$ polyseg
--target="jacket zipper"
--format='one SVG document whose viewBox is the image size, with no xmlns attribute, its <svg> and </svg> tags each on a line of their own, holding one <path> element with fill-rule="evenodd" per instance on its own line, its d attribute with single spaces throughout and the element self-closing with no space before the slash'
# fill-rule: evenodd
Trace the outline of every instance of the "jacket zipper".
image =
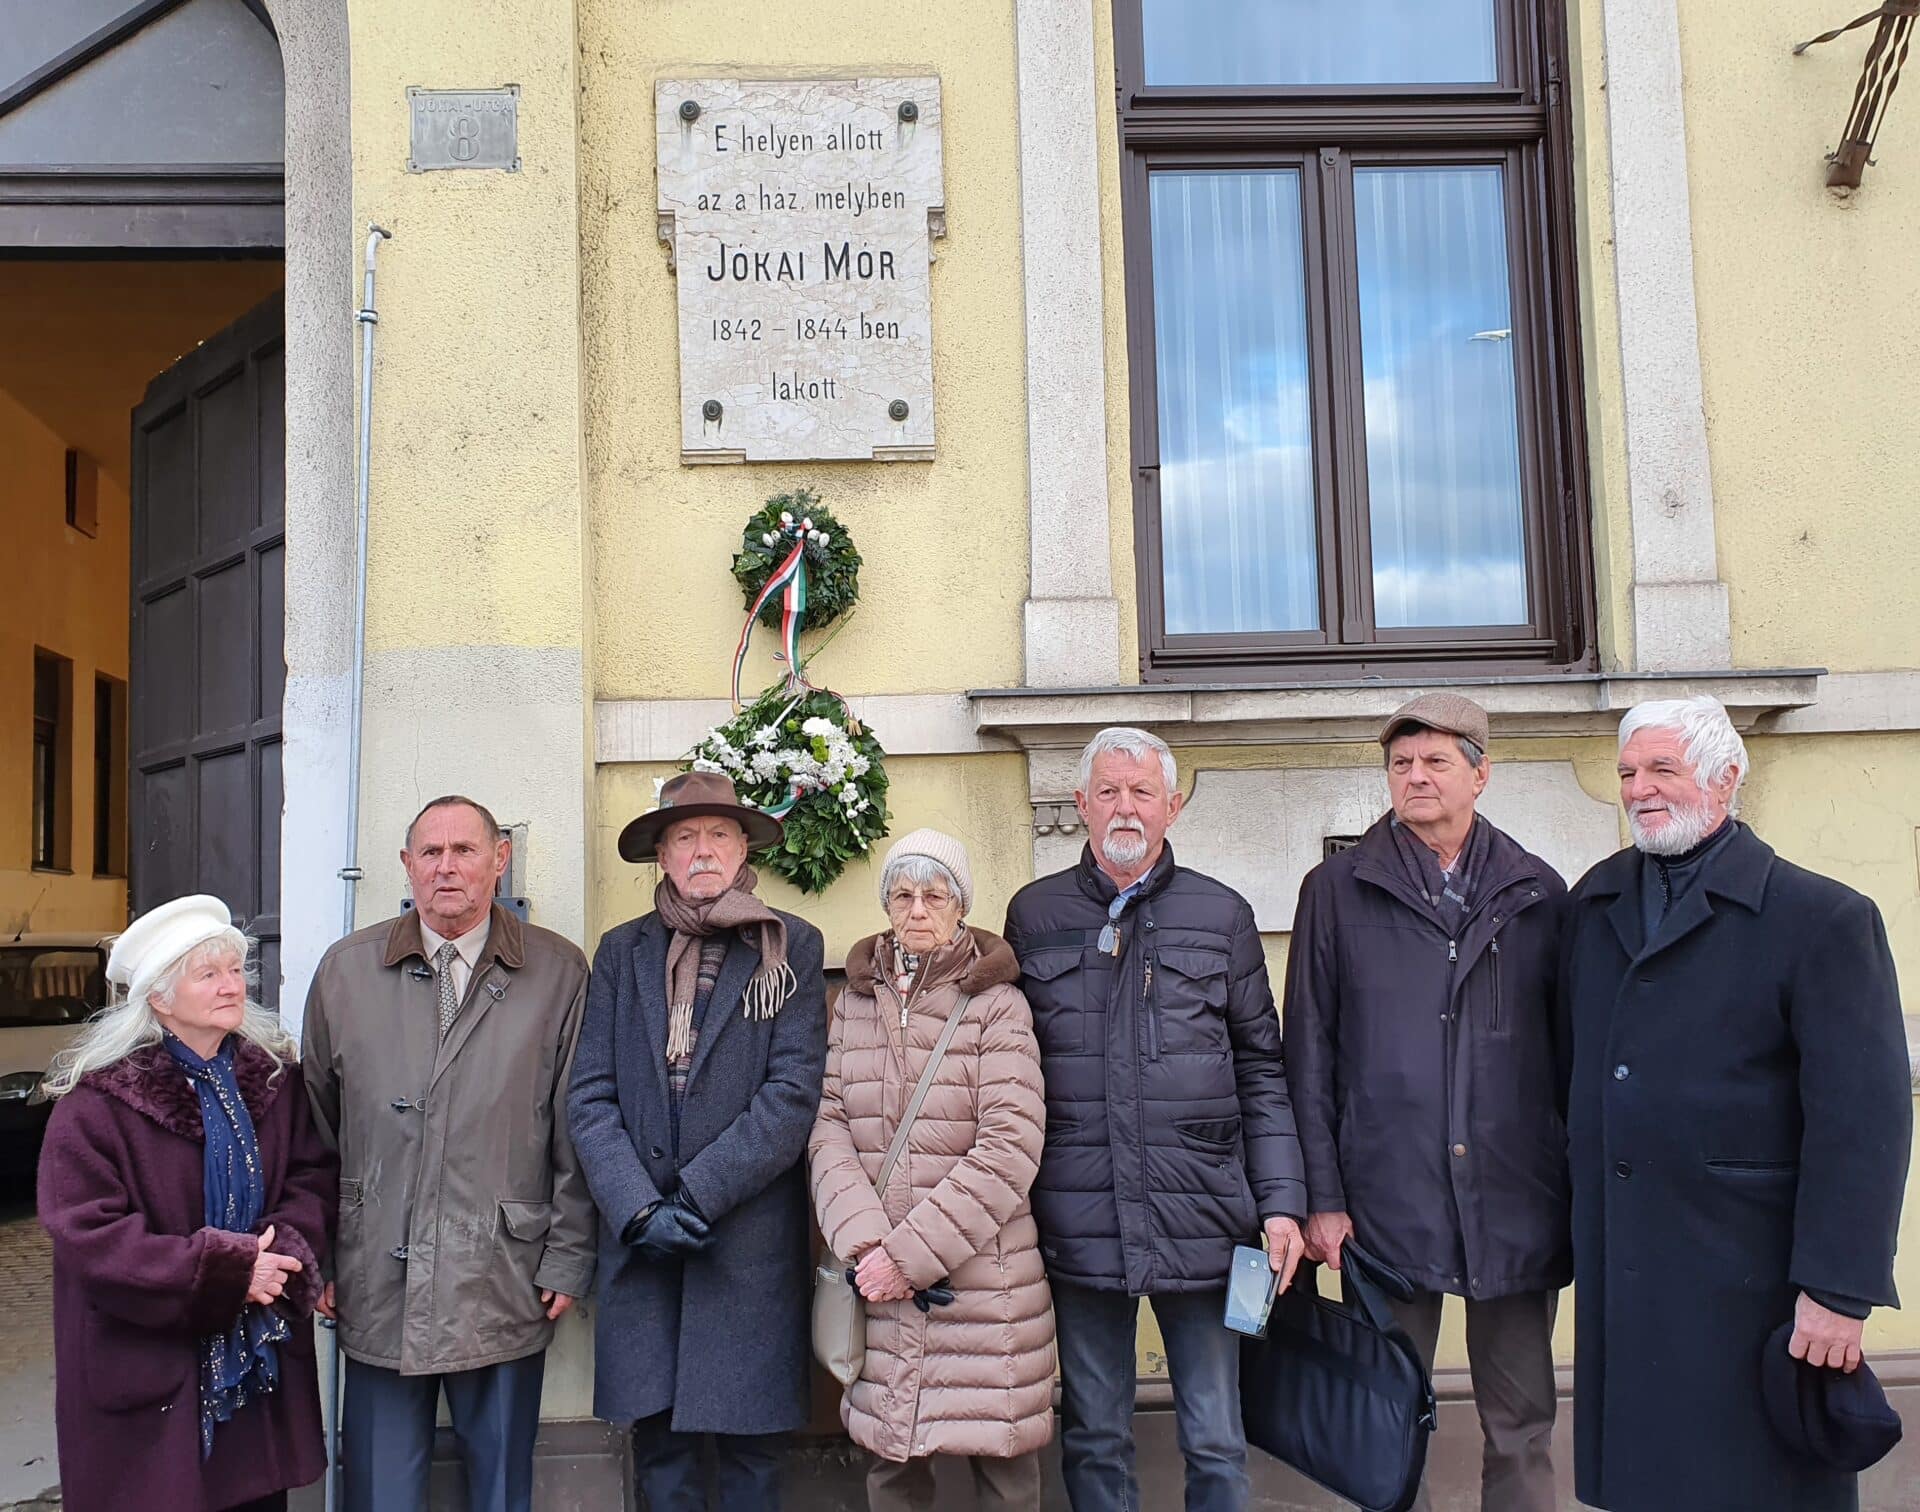
<svg viewBox="0 0 1920 1512">
<path fill-rule="evenodd" d="M 1500 948 L 1496 937 L 1490 943 L 1492 986 L 1492 1010 L 1490 1018 L 1490 1028 L 1497 1033 L 1501 1028 L 1501 987 Z"/>
<path fill-rule="evenodd" d="M 1153 958 L 1150 953 L 1145 961 L 1142 1003 L 1147 1025 L 1148 1055 L 1150 1060 L 1157 1061 L 1161 1055 L 1161 1042 L 1160 1025 L 1157 1003 L 1152 994 L 1153 968 Z"/>
</svg>

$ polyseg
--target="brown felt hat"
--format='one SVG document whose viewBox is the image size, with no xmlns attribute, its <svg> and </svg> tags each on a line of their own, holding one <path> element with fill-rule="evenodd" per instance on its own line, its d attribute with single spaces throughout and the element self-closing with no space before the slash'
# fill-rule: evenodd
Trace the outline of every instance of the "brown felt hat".
<svg viewBox="0 0 1920 1512">
<path fill-rule="evenodd" d="M 1421 695 L 1404 704 L 1392 714 L 1381 730 L 1378 742 L 1384 747 L 1388 746 L 1397 734 L 1409 727 L 1424 727 L 1466 738 L 1484 753 L 1489 743 L 1489 723 L 1487 713 L 1480 705 L 1461 695 L 1442 692 L 1434 692 Z"/>
<path fill-rule="evenodd" d="M 763 849 L 780 842 L 784 831 L 780 819 L 740 802 L 733 781 L 723 773 L 696 770 L 677 775 L 661 786 L 656 806 L 624 826 L 617 843 L 621 858 L 634 864 L 655 861 L 659 839 L 668 826 L 681 820 L 707 816 L 721 816 L 733 819 L 745 830 L 750 852 Z"/>
</svg>

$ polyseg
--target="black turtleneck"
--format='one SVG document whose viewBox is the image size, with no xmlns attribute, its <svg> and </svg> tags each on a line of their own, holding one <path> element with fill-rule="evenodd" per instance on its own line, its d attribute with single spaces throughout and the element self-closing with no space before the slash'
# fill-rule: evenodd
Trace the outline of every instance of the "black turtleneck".
<svg viewBox="0 0 1920 1512">
<path fill-rule="evenodd" d="M 1672 856 L 1643 853 L 1641 896 L 1644 938 L 1649 941 L 1675 902 L 1696 883 L 1708 860 L 1722 846 L 1738 827 L 1737 822 L 1730 817 L 1723 820 L 1712 834 L 1688 851 Z"/>
</svg>

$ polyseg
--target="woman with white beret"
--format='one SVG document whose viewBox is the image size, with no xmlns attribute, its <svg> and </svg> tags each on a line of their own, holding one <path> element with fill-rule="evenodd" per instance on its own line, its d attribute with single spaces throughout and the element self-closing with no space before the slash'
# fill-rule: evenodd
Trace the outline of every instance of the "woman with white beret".
<svg viewBox="0 0 1920 1512">
<path fill-rule="evenodd" d="M 113 1001 L 54 1063 L 45 1088 L 56 1099 L 40 1161 L 38 1210 L 53 1242 L 56 1418 L 63 1506 L 70 1512 L 105 1512 L 137 1505 L 178 1512 L 285 1508 L 287 1490 L 318 1479 L 325 1467 L 311 1319 L 336 1213 L 337 1162 L 312 1123 L 292 1040 L 276 1018 L 249 998 L 248 942 L 219 899 L 199 894 L 148 911 L 114 942 L 106 969 Z"/>
<path fill-rule="evenodd" d="M 1051 1437 L 1055 1354 L 1051 1299 L 1028 1199 L 1044 1143 L 1045 1111 L 1038 1049 L 1014 954 L 1000 937 L 964 924 L 974 893 L 965 847 L 955 838 L 926 828 L 901 838 L 885 857 L 879 890 L 890 928 L 855 944 L 846 957 L 846 986 L 831 1014 L 825 1086 L 809 1148 L 814 1208 L 830 1251 L 852 1266 L 868 1315 L 864 1362 L 841 1408 L 851 1438 L 874 1455 L 867 1486 L 872 1512 L 932 1505 L 935 1454 L 966 1458 L 978 1508 L 1039 1512 L 1041 1489 L 1039 1450 Z M 887 1160 L 916 1088 L 944 1040 L 946 1045 L 896 1158 Z"/>
</svg>

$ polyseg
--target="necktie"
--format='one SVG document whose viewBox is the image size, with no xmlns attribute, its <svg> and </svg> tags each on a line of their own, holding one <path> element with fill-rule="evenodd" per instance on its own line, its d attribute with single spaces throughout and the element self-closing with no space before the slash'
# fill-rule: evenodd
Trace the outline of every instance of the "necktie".
<svg viewBox="0 0 1920 1512">
<path fill-rule="evenodd" d="M 452 969 L 458 950 L 454 943 L 448 942 L 442 945 L 435 955 L 434 965 L 438 975 L 440 1032 L 443 1037 L 447 1034 L 458 1012 L 459 998 Z"/>
</svg>

